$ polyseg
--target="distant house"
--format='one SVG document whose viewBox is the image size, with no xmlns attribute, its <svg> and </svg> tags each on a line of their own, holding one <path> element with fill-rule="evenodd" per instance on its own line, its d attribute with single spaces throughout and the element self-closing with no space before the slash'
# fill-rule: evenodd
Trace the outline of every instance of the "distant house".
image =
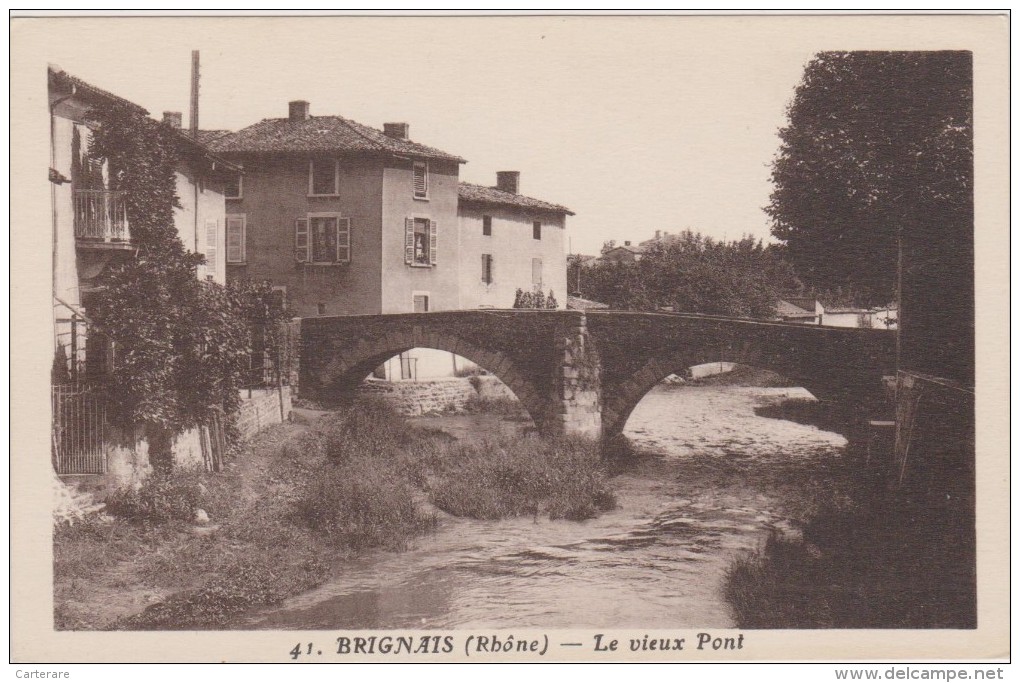
<svg viewBox="0 0 1020 683">
<path fill-rule="evenodd" d="M 776 314 L 779 319 L 786 321 L 808 324 L 820 324 L 823 311 L 822 304 L 814 298 L 794 297 L 788 297 L 777 301 Z"/>
<path fill-rule="evenodd" d="M 627 264 L 638 262 L 642 257 L 645 251 L 645 247 L 632 245 L 631 241 L 625 241 L 623 245 L 614 247 L 602 254 L 601 259 L 609 262 Z"/>
<path fill-rule="evenodd" d="M 461 307 L 465 309 L 483 307 L 508 308 L 513 305 L 516 291 L 540 289 L 546 294 L 553 290 L 562 306 L 567 294 L 566 267 L 564 252 L 566 217 L 575 214 L 566 207 L 526 196 L 520 193 L 520 173 L 513 171 L 497 172 L 497 182 L 494 188 L 460 182 L 458 212 L 460 233 L 461 275 L 460 279 Z"/>
<path fill-rule="evenodd" d="M 896 329 L 897 306 L 892 305 L 870 309 L 855 307 L 827 306 L 821 301 L 812 297 L 786 297 L 777 301 L 776 314 L 779 319 L 786 321 L 837 327 L 871 328 L 882 329 Z"/>
<path fill-rule="evenodd" d="M 593 310 L 610 309 L 609 305 L 577 296 L 567 296 L 567 308 L 570 310 Z"/>
</svg>

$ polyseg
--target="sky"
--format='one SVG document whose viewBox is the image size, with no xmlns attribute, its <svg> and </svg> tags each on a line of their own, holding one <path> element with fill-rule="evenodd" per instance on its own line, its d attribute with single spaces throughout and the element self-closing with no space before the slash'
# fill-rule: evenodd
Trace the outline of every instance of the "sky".
<svg viewBox="0 0 1020 683">
<path fill-rule="evenodd" d="M 464 157 L 461 180 L 492 186 L 498 170 L 521 171 L 521 193 L 570 207 L 577 215 L 568 219 L 568 246 L 572 252 L 597 254 L 604 241 L 646 240 L 656 232 L 690 229 L 721 239 L 751 235 L 768 240 L 769 220 L 762 208 L 768 203 L 770 164 L 779 147 L 777 133 L 806 63 L 818 49 L 793 37 L 780 21 L 701 17 L 315 18 L 42 19 L 31 28 L 45 34 L 55 28 L 73 29 L 74 40 L 48 40 L 46 59 L 76 76 L 144 106 L 157 118 L 166 110 L 184 111 L 187 124 L 191 50 L 201 51 L 200 127 L 238 129 L 266 118 L 286 116 L 288 100 L 308 99 L 313 115 L 338 114 L 378 128 L 386 121 L 408 121 L 411 139 Z"/>
</svg>

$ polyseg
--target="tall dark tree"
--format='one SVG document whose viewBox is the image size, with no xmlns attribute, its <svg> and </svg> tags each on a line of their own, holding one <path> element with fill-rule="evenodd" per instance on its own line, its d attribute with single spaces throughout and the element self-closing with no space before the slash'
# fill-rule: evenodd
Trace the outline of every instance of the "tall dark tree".
<svg viewBox="0 0 1020 683">
<path fill-rule="evenodd" d="M 943 52 L 821 52 L 809 63 L 788 112 L 788 124 L 780 133 L 782 144 L 773 166 L 774 191 L 767 210 L 773 219 L 772 234 L 786 245 L 786 254 L 806 284 L 820 290 L 839 289 L 856 292 L 861 305 L 885 304 L 896 297 L 898 260 L 897 239 L 905 230 L 915 234 L 929 232 L 933 223 L 947 227 L 946 234 L 960 234 L 952 225 L 969 226 L 972 219 L 971 53 Z M 954 247 L 971 254 L 968 239 Z"/>
</svg>

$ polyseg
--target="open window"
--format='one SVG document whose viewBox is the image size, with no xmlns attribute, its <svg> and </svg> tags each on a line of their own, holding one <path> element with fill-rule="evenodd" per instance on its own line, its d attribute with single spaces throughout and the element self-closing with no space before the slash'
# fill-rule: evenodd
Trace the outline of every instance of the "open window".
<svg viewBox="0 0 1020 683">
<path fill-rule="evenodd" d="M 331 213 L 314 213 L 295 220 L 295 258 L 298 262 L 316 265 L 327 265 L 351 262 L 350 219 Z"/>
</svg>

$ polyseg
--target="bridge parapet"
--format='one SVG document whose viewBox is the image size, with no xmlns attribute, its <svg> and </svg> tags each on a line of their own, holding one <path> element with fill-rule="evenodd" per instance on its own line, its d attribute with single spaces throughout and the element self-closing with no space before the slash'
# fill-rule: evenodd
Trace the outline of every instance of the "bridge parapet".
<svg viewBox="0 0 1020 683">
<path fill-rule="evenodd" d="M 881 392 L 881 377 L 895 373 L 895 333 L 882 330 L 864 330 L 681 314 L 522 310 L 517 309 L 306 318 L 300 322 L 300 395 L 313 398 L 350 393 L 372 370 L 392 356 L 420 346 L 459 354 L 491 372 L 510 387 L 543 433 L 615 434 L 622 430 L 629 415 L 645 393 L 666 376 L 705 362 L 729 361 L 771 370 L 798 382 L 820 398 L 860 402 L 874 400 Z"/>
</svg>

